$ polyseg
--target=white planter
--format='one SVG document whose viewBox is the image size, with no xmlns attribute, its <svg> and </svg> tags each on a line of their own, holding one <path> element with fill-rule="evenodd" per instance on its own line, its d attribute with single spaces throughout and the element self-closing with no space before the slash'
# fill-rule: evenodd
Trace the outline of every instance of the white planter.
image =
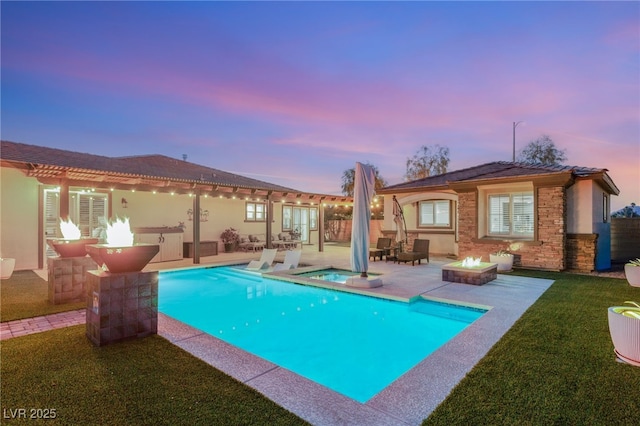
<svg viewBox="0 0 640 426">
<path fill-rule="evenodd" d="M 635 318 L 623 315 L 623 312 L 628 311 L 635 312 L 640 314 L 640 308 L 619 306 L 617 307 L 609 307 L 608 312 L 608 321 L 611 338 L 614 345 L 616 355 L 622 360 L 634 366 L 640 366 L 640 319 Z"/>
<path fill-rule="evenodd" d="M 6 279 L 10 278 L 13 272 L 15 265 L 15 259 L 11 258 L 1 258 L 0 261 L 0 278 L 2 279 Z"/>
<path fill-rule="evenodd" d="M 627 264 L 625 266 L 625 274 L 626 278 L 630 285 L 636 287 L 640 287 L 640 266 L 636 266 Z"/>
<path fill-rule="evenodd" d="M 507 272 L 512 270 L 513 264 L 514 256 L 510 254 L 508 255 L 500 255 L 490 254 L 490 263 L 497 263 L 497 272 Z"/>
</svg>

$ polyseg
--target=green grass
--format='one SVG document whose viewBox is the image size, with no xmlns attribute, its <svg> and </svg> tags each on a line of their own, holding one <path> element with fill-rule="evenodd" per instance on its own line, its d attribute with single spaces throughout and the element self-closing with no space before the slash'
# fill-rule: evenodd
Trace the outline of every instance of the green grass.
<svg viewBox="0 0 640 426">
<path fill-rule="evenodd" d="M 477 425 L 511 424 L 526 425 L 550 424 L 597 425 L 637 425 L 640 418 L 640 368 L 616 362 L 608 329 L 607 310 L 609 306 L 623 305 L 626 300 L 640 301 L 640 290 L 627 285 L 626 280 L 560 273 L 522 272 L 521 275 L 557 280 L 458 385 L 447 398 L 423 424 L 428 425 L 472 424 Z"/>
<path fill-rule="evenodd" d="M 3 413 L 10 409 L 25 408 L 55 409 L 56 419 L 46 424 L 89 425 L 286 425 L 299 425 L 305 422 L 252 389 L 219 371 L 158 336 L 95 348 L 85 336 L 85 326 L 75 326 L 11 339 L 2 342 L 1 389 Z"/>
<path fill-rule="evenodd" d="M 4 322 L 19 319 L 27 318 L 72 310 L 81 309 L 86 306 L 86 302 L 82 302 L 56 305 L 50 304 L 48 298 L 48 283 L 32 271 L 17 271 L 12 274 L 11 278 L 1 281 L 0 288 L 0 321 Z"/>
</svg>

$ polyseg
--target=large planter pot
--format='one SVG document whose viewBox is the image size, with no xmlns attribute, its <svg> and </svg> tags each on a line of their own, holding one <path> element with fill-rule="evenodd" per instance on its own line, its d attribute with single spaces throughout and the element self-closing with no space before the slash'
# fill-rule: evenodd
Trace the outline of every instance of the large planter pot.
<svg viewBox="0 0 640 426">
<path fill-rule="evenodd" d="M 224 249 L 226 253 L 229 253 L 234 251 L 234 243 L 224 243 Z"/>
<path fill-rule="evenodd" d="M 506 255 L 502 255 L 490 254 L 490 263 L 495 263 L 498 265 L 497 270 L 499 272 L 507 272 L 512 270 L 514 257 L 512 254 Z"/>
<path fill-rule="evenodd" d="M 616 355 L 622 360 L 634 366 L 640 366 L 640 319 L 631 316 L 630 312 L 640 315 L 640 308 L 632 307 L 619 306 L 608 308 L 608 320 L 610 333 Z"/>
<path fill-rule="evenodd" d="M 10 278 L 13 272 L 15 265 L 15 259 L 13 258 L 1 258 L 0 261 L 0 278 L 2 279 L 6 279 Z"/>
<path fill-rule="evenodd" d="M 625 274 L 626 278 L 630 285 L 636 287 L 640 287 L 640 266 L 636 266 L 627 264 L 625 266 Z"/>
</svg>

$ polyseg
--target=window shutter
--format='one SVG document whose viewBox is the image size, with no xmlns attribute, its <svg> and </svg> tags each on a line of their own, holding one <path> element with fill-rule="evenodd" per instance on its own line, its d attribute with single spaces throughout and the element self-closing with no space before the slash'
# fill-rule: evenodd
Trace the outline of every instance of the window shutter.
<svg viewBox="0 0 640 426">
<path fill-rule="evenodd" d="M 509 195 L 491 195 L 489 198 L 489 226 L 491 234 L 509 234 L 510 230 L 509 199 Z"/>
<path fill-rule="evenodd" d="M 513 194 L 513 234 L 533 234 L 533 196 L 526 194 Z"/>
<path fill-rule="evenodd" d="M 450 217 L 449 206 L 449 201 L 440 201 L 435 203 L 435 210 L 436 210 L 435 214 L 436 218 L 435 223 L 442 226 L 448 226 Z"/>
</svg>

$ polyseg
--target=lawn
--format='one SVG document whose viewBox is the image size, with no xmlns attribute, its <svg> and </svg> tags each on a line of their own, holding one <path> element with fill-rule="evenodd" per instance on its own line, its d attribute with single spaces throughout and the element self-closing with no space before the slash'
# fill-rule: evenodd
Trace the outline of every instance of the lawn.
<svg viewBox="0 0 640 426">
<path fill-rule="evenodd" d="M 616 362 L 608 330 L 606 307 L 623 304 L 625 300 L 640 301 L 640 289 L 631 287 L 623 280 L 562 273 L 520 272 L 524 275 L 552 279 L 556 281 L 489 352 L 423 424 L 427 425 L 478 424 L 598 424 L 637 425 L 640 417 L 640 368 Z M 1 390 L 3 409 L 22 407 L 55 408 L 59 422 L 65 424 L 303 424 L 303 421 L 251 389 L 176 347 L 158 336 L 96 348 L 84 337 L 84 325 L 2 341 Z M 2 281 L 3 311 L 7 281 Z"/>
<path fill-rule="evenodd" d="M 472 424 L 477 425 L 513 424 L 638 425 L 640 420 L 640 368 L 616 362 L 608 329 L 607 310 L 609 306 L 622 305 L 625 300 L 640 301 L 640 289 L 629 286 L 625 280 L 563 273 L 522 272 L 521 275 L 557 280 L 472 370 L 423 424 L 428 425 Z"/>
<path fill-rule="evenodd" d="M 37 274 L 32 271 L 15 271 L 9 280 L 2 280 L 2 284 L 0 294 L 0 320 L 3 322 L 79 309 L 86 307 L 86 302 L 54 305 L 49 303 L 48 296 L 48 282 L 40 278 Z"/>
</svg>

